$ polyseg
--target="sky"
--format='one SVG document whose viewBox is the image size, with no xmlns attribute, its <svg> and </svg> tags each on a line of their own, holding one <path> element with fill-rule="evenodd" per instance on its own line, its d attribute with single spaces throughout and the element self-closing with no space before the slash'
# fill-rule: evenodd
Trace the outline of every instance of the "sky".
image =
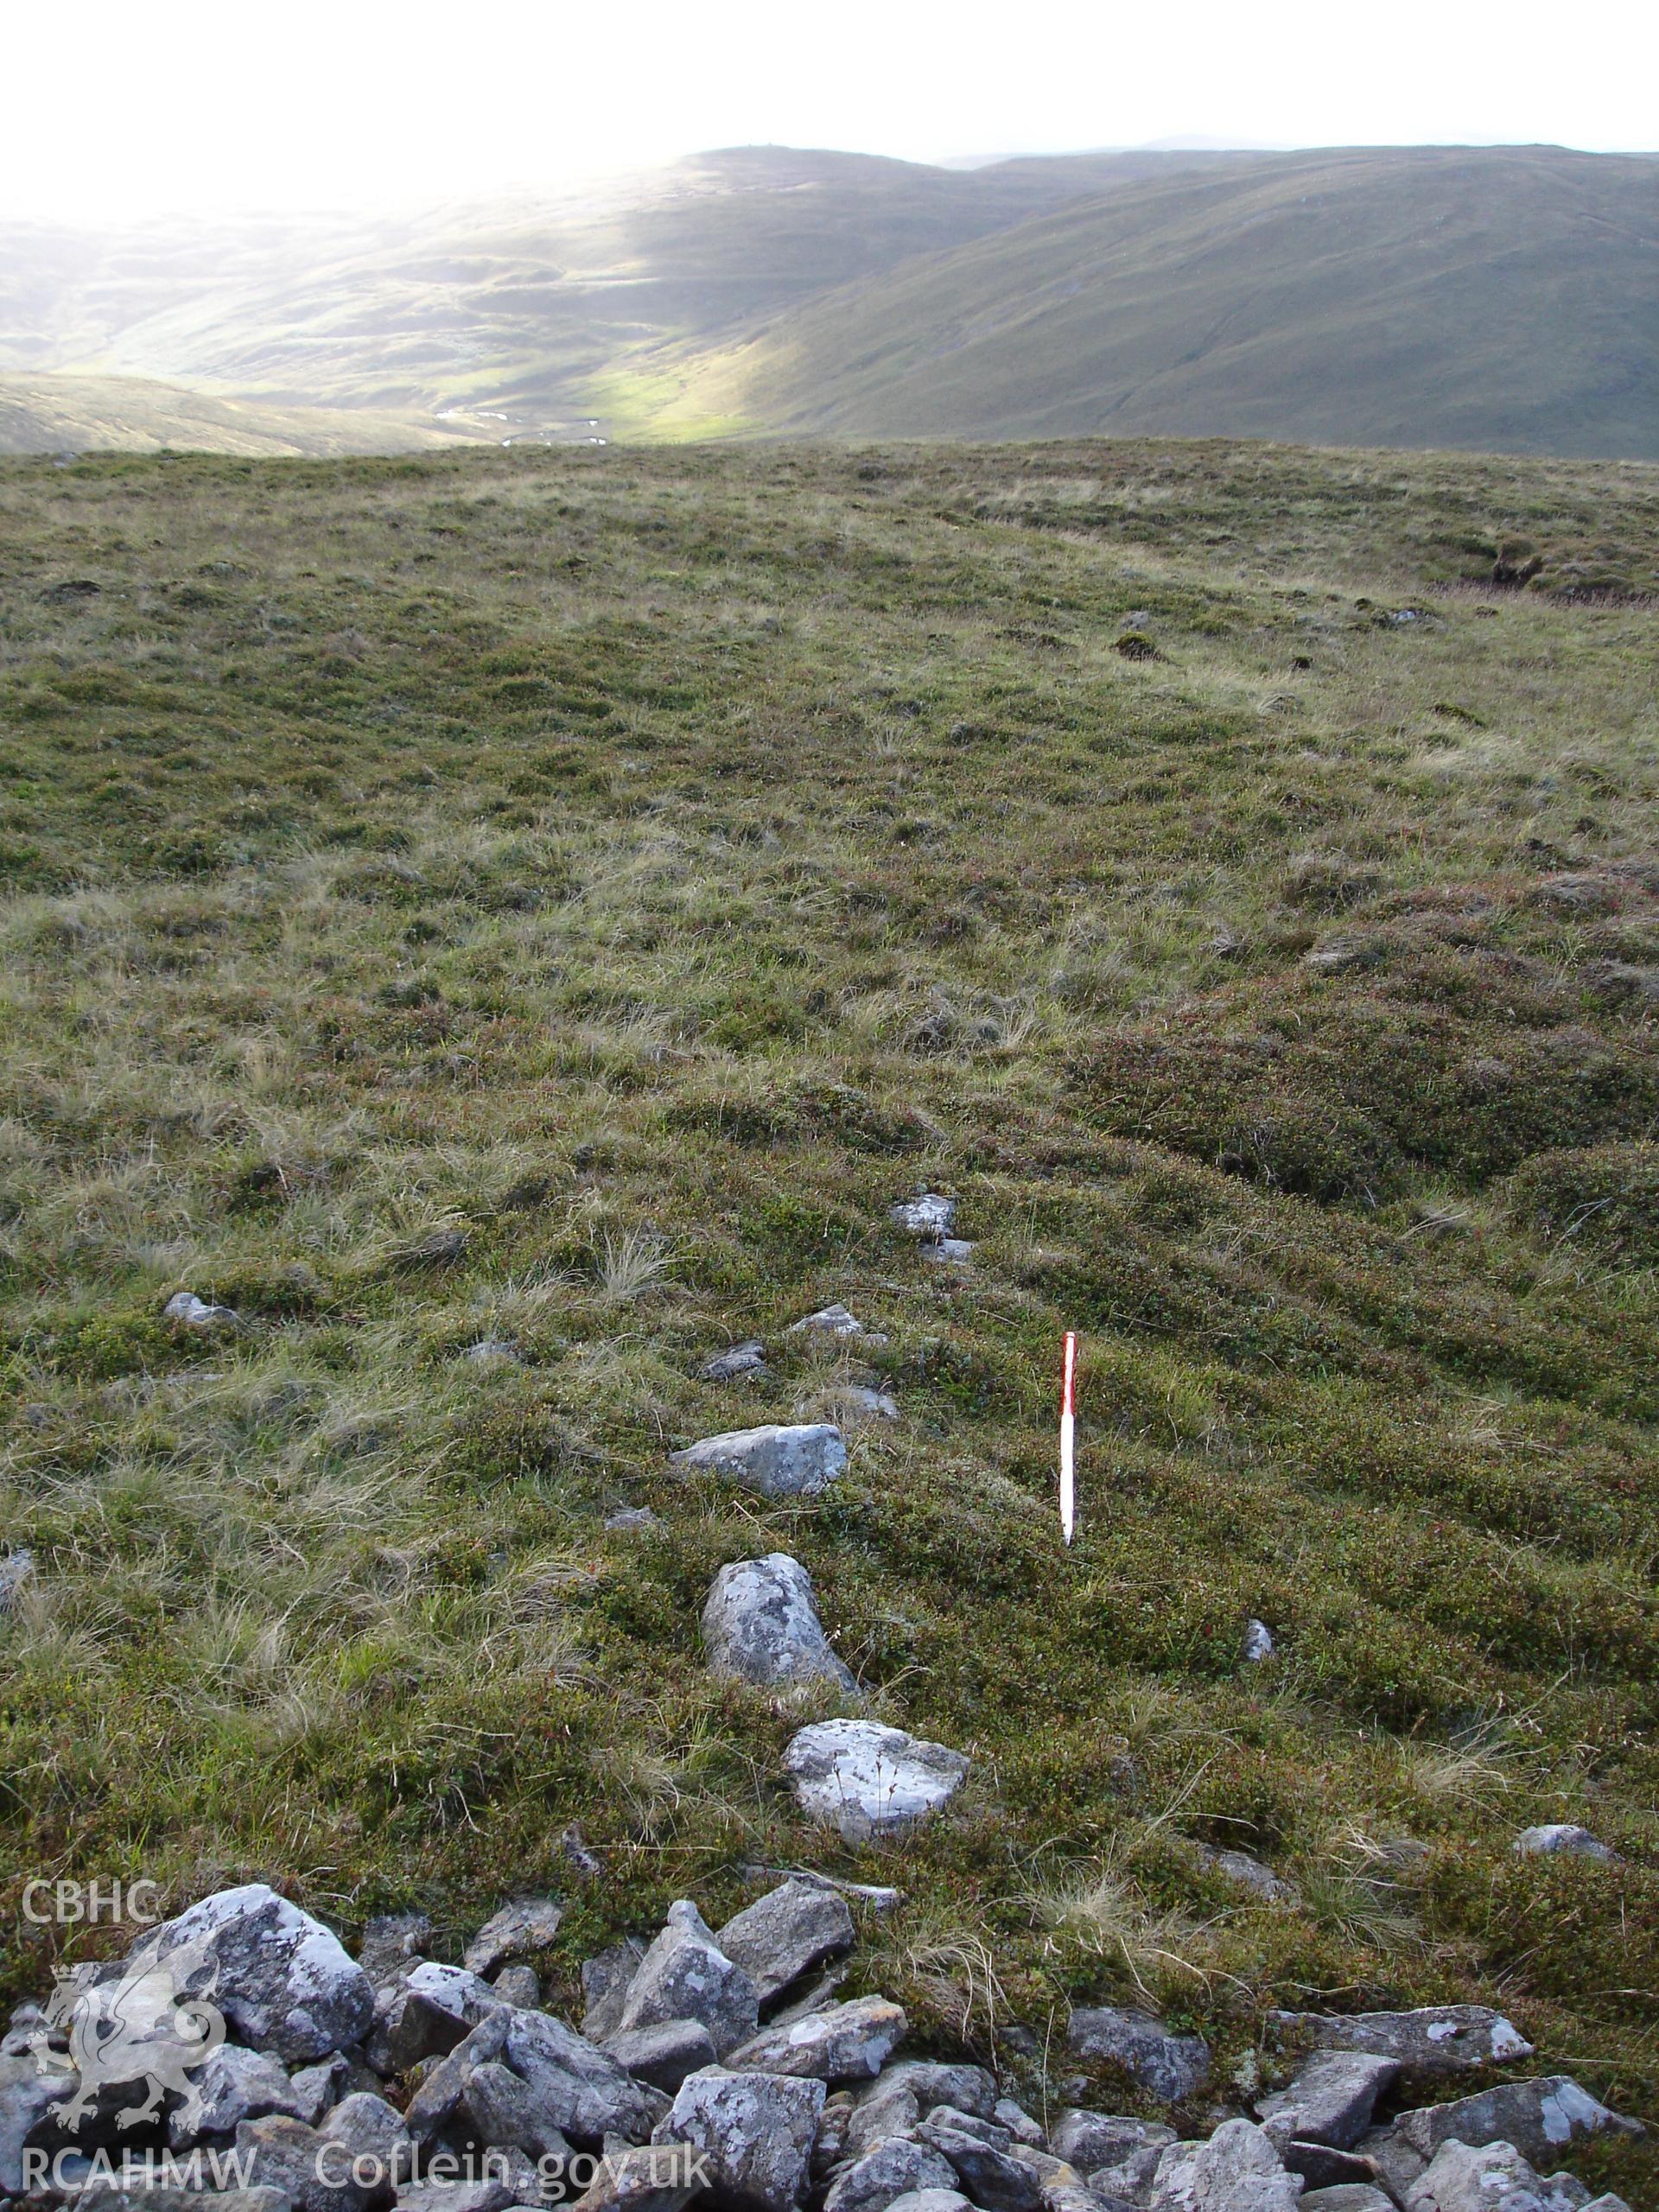
<svg viewBox="0 0 1659 2212">
<path fill-rule="evenodd" d="M 627 7 L 415 0 L 292 0 L 258 10 L 231 0 L 84 0 L 72 11 L 19 3 L 6 16 L 0 216 L 104 225 L 164 212 L 397 207 L 523 184 L 560 183 L 738 143 L 827 146 L 925 160 L 1004 151 L 1056 151 L 1192 137 L 1272 145 L 1551 141 L 1592 149 L 1653 149 L 1659 139 L 1659 9 L 1645 0 L 1604 0 L 1581 24 L 1531 0 L 1392 0 L 1384 7 L 1280 0 L 1077 5 L 1053 0 L 791 6 L 786 0 L 632 0 Z"/>
</svg>

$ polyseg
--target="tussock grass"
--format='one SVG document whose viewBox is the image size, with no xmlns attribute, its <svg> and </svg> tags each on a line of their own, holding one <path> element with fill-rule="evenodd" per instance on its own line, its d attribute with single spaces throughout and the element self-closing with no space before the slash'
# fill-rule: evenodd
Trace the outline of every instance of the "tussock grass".
<svg viewBox="0 0 1659 2212">
<path fill-rule="evenodd" d="M 1158 2002 L 1248 2068 L 1270 2005 L 1503 2001 L 1554 2063 L 1650 2114 L 1659 1916 L 1654 1174 L 1659 1059 L 1644 976 L 1659 969 L 1651 612 L 1636 606 L 1436 590 L 1470 512 L 1659 547 L 1659 504 L 1643 471 L 1114 447 L 1112 471 L 1171 493 L 1077 526 L 1096 451 L 531 454 L 321 467 L 118 460 L 2 469 L 0 1314 L 5 1424 L 0 1533 L 37 1562 L 1 1625 L 10 1863 L 171 1884 L 279 1875 L 345 1922 L 418 1903 L 455 1933 L 505 1892 L 546 1882 L 571 1897 L 563 1965 L 690 1891 L 715 1915 L 747 1895 L 742 1865 L 806 1863 L 906 1890 L 858 1958 L 944 2040 L 1048 2032 L 1071 1998 Z M 854 1851 L 800 1825 L 776 1777 L 803 1707 L 708 1675 L 696 1623 L 721 1563 L 779 1548 L 800 1556 L 873 1713 L 975 1755 L 952 1814 L 895 1850 Z M 699 1434 L 833 1406 L 850 1385 L 890 1391 L 902 1418 L 849 1422 L 849 1473 L 817 1500 L 775 1504 L 668 1472 L 667 1452 Z M 1062 1329 L 1082 1332 L 1084 1522 L 1066 1555 L 1052 1510 L 1056 1370 Z M 893 1199 L 931 1185 L 956 1196 L 972 1267 L 941 1268 L 889 1222 Z M 1614 1869 L 1512 1857 L 1517 1828 L 1580 1818 L 1624 1854 Z M 1198 1845 L 1248 1850 L 1298 1885 L 1301 1904 L 1267 1904 L 1217 1878 Z M 814 1344 L 786 1325 L 840 1298 L 887 1344 Z M 180 1286 L 235 1308 L 235 1325 L 196 1332 L 161 1317 Z M 709 1353 L 759 1335 L 769 1373 L 703 1385 Z M 17 1924 L 9 1986 L 40 1984 L 43 1938 Z M 1264 489 L 1300 518 L 1293 547 L 1253 524 Z M 1130 612 L 1166 658 L 1137 664 L 1110 649 Z M 558 1847 L 575 1820 L 603 1863 L 584 1883 Z M 1249 1616 L 1276 1637 L 1264 1666 L 1238 1657 Z M 607 1530 L 626 1504 L 650 1504 L 658 1530 Z"/>
</svg>

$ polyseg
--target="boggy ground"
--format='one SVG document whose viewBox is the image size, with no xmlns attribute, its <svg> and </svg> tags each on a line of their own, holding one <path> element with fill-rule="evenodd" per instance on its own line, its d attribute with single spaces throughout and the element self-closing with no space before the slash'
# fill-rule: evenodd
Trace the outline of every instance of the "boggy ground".
<svg viewBox="0 0 1659 2212">
<path fill-rule="evenodd" d="M 1264 2008 L 1484 1999 L 1617 2107 L 1659 2112 L 1659 1823 L 1656 1820 L 1659 856 L 1653 847 L 1659 472 L 1160 442 L 995 450 L 526 452 L 336 465 L 109 458 L 0 469 L 0 786 L 5 1539 L 33 1554 L 2 1628 L 10 1877 L 152 1875 L 173 1901 L 262 1874 L 353 1930 L 374 1910 L 421 1904 L 456 1931 L 526 1885 L 569 1891 L 569 1961 L 692 1892 L 715 1915 L 747 1896 L 742 1866 L 803 1862 L 904 1886 L 905 1907 L 865 1929 L 861 1972 L 942 2036 L 1062 2022 L 1069 1995 L 1151 2002 L 1248 2068 Z M 792 1550 L 875 1713 L 974 1754 L 950 1813 L 897 1849 L 855 1852 L 799 1823 L 777 1777 L 799 1713 L 704 1671 L 696 1614 L 721 1562 Z M 834 1298 L 892 1340 L 868 1357 L 903 1418 L 849 1427 L 849 1473 L 819 1500 L 782 1506 L 666 1472 L 668 1449 L 711 1430 L 828 1408 L 854 1363 L 781 1332 Z M 1064 1327 L 1083 1332 L 1083 1532 L 1065 1554 L 1052 1510 L 1056 1373 Z M 890 1201 L 927 1185 L 955 1194 L 974 1266 L 941 1268 L 889 1223 Z M 1299 1885 L 1300 1906 L 1243 1895 L 1198 1857 L 1199 1842 L 1249 1849 Z M 1516 1858 L 1516 1830 L 1550 1819 L 1587 1824 L 1622 1861 Z M 9 1988 L 38 1988 L 49 1949 L 110 1943 L 12 1919 Z M 773 1347 L 767 1376 L 710 1387 L 700 1362 L 752 1333 Z M 1617 2145 L 1574 2163 L 1639 2202 L 1655 2154 Z M 181 1286 L 235 1307 L 240 1328 L 205 1337 L 162 1318 Z M 1543 557 L 1528 588 L 1487 588 L 1506 540 Z M 577 1820 L 604 1871 L 580 1882 L 558 1839 Z M 1263 1666 L 1238 1657 L 1250 1615 L 1278 1638 Z M 607 1532 L 622 1503 L 650 1504 L 658 1531 Z M 512 1341 L 518 1363 L 460 1357 L 486 1337 Z"/>
</svg>

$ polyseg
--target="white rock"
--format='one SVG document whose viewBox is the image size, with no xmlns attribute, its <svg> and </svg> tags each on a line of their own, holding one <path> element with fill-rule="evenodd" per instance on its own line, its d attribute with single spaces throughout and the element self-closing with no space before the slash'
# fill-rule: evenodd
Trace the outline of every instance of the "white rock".
<svg viewBox="0 0 1659 2212">
<path fill-rule="evenodd" d="M 468 1971 L 486 1977 L 507 1961 L 529 1956 L 543 1951 L 554 1942 L 564 1915 L 562 1903 L 550 1897 L 518 1898 L 500 1908 L 481 1928 L 464 1950 L 463 1963 Z"/>
<path fill-rule="evenodd" d="M 1405 2198 L 1406 2212 L 1570 2212 L 1583 2201 L 1584 2192 L 1577 2183 L 1559 2190 L 1540 2177 L 1522 2152 L 1510 2144 L 1498 2140 L 1476 2147 L 1453 2139 L 1444 2143 Z"/>
<path fill-rule="evenodd" d="M 717 1942 L 692 1903 L 681 1899 L 670 1907 L 665 1928 L 648 1948 L 629 1985 L 618 2025 L 619 2034 L 671 2021 L 698 2021 L 707 2029 L 717 2055 L 721 2056 L 754 2035 L 758 2023 L 758 1997 L 750 1977 L 720 1950 Z"/>
<path fill-rule="evenodd" d="M 1162 2152 L 1154 2183 L 1153 2202 L 1158 2212 L 1295 2212 L 1302 2190 L 1301 2178 L 1287 2171 L 1267 2134 L 1249 2121 L 1242 2119 L 1225 2121 L 1205 2143 L 1178 2143 Z"/>
<path fill-rule="evenodd" d="M 1450 2005 L 1404 2011 L 1336 2015 L 1277 2012 L 1269 2015 L 1270 2023 L 1291 2039 L 1320 2049 L 1367 2052 L 1398 2060 L 1409 2072 L 1446 2075 L 1531 2056 L 1534 2050 L 1506 2017 L 1478 2005 Z"/>
<path fill-rule="evenodd" d="M 711 2067 L 691 2075 L 683 2083 L 658 2137 L 686 2143 L 707 2153 L 717 2195 L 748 2212 L 791 2212 L 806 2191 L 812 2149 L 826 2094 L 822 2082 L 757 2073 L 738 2074 Z"/>
<path fill-rule="evenodd" d="M 789 1325 L 789 1334 L 817 1333 L 842 1338 L 859 1338 L 869 1344 L 880 1346 L 887 1343 L 886 1336 L 867 1332 L 844 1304 L 834 1303 L 807 1315 Z"/>
<path fill-rule="evenodd" d="M 217 2048 L 194 2072 L 195 2104 L 194 2124 L 190 2124 L 190 2105 L 181 2105 L 169 2114 L 168 2131 L 169 2147 L 182 2151 L 205 2137 L 232 2134 L 241 2121 L 274 2113 L 308 2121 L 314 2120 L 309 2101 L 273 2056 L 227 2043 Z"/>
<path fill-rule="evenodd" d="M 183 1974 L 181 1994 L 210 1993 L 240 2040 L 290 2063 L 317 2058 L 358 2041 L 370 2025 L 375 1999 L 367 1978 L 327 1927 L 262 1884 L 251 1884 L 212 1895 L 149 1933 L 130 1955 L 129 1967 L 174 1964 Z"/>
<path fill-rule="evenodd" d="M 844 1692 L 856 1692 L 855 1678 L 828 1642 L 816 1609 L 810 1580 L 805 1569 L 788 1554 L 775 1553 L 761 1558 L 729 1564 L 717 1573 L 702 1613 L 702 1629 L 712 1669 L 718 1674 L 768 1688 L 826 1681 Z"/>
<path fill-rule="evenodd" d="M 924 1255 L 937 1263 L 960 1266 L 970 1264 L 976 1246 L 973 1242 L 953 1237 L 943 1237 L 925 1243 L 923 1247 Z"/>
<path fill-rule="evenodd" d="M 798 1425 L 770 1425 L 708 1437 L 671 1455 L 670 1465 L 685 1472 L 709 1471 L 729 1475 L 745 1486 L 770 1497 L 817 1494 L 845 1471 L 848 1456 L 838 1428 L 828 1422 Z"/>
<path fill-rule="evenodd" d="M 1612 2111 L 1570 2077 L 1558 2075 L 1503 2083 L 1477 2094 L 1435 2106 L 1421 2107 L 1398 2114 L 1390 2132 L 1427 2164 L 1444 2142 L 1455 2138 L 1467 2144 L 1502 2139 L 1513 2145 L 1541 2169 L 1573 2142 L 1606 2130 L 1639 2136 L 1642 2125 Z"/>
<path fill-rule="evenodd" d="M 895 1224 L 910 1234 L 928 1240 L 940 1240 L 950 1236 L 957 1213 L 957 1201 L 937 1192 L 925 1192 L 913 1199 L 899 1202 L 891 1208 L 891 1217 Z"/>
<path fill-rule="evenodd" d="M 955 1794 L 967 1774 L 969 1762 L 963 1754 L 893 1728 L 864 1720 L 837 1719 L 812 1724 L 796 1733 L 785 1753 L 784 1764 L 803 1811 L 836 1827 L 847 1841 L 859 1841 L 899 1828 L 938 1810 Z"/>
<path fill-rule="evenodd" d="M 1618 1855 L 1583 1827 L 1567 1822 L 1529 1827 L 1516 1837 L 1512 1847 L 1518 1855 L 1529 1856 L 1567 1853 L 1605 1863 L 1616 1863 Z"/>
<path fill-rule="evenodd" d="M 205 1301 L 191 1291 L 181 1291 L 170 1297 L 163 1309 L 163 1317 L 200 1329 L 234 1325 L 238 1318 L 234 1310 L 226 1306 Z"/>
<path fill-rule="evenodd" d="M 1267 1626 L 1260 1618 L 1252 1618 L 1248 1621 L 1241 1643 L 1240 1656 L 1246 1663 L 1257 1663 L 1269 1657 L 1274 1649 L 1274 1637 Z"/>
<path fill-rule="evenodd" d="M 810 2013 L 788 2024 L 766 2029 L 730 2054 L 728 2063 L 732 2070 L 799 2075 L 836 2083 L 874 2079 L 904 2033 L 907 2024 L 903 2009 L 880 1997 L 868 1997 Z"/>
</svg>

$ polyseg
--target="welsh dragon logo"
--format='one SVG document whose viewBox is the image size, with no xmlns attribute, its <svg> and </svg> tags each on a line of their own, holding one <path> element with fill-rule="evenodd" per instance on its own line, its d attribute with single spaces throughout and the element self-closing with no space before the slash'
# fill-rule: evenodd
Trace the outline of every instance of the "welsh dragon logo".
<svg viewBox="0 0 1659 2212">
<path fill-rule="evenodd" d="M 50 2106 L 51 2115 L 72 2133 L 99 2105 L 103 2090 L 143 2083 L 143 2100 L 116 2113 L 116 2125 L 123 2131 L 156 2119 L 168 2092 L 183 2100 L 180 2116 L 188 2126 L 199 2120 L 202 2107 L 200 2086 L 190 2078 L 226 2039 L 224 2017 L 211 1998 L 217 1981 L 217 1961 L 205 1947 L 185 1945 L 163 1963 L 139 1959 L 129 1963 L 118 1978 L 85 1987 L 76 1969 L 60 1969 L 45 2013 L 48 2023 L 67 2034 L 70 2062 L 79 2075 L 73 2094 Z M 41 2071 L 60 2072 L 64 2063 L 41 2030 L 30 2041 Z"/>
</svg>

